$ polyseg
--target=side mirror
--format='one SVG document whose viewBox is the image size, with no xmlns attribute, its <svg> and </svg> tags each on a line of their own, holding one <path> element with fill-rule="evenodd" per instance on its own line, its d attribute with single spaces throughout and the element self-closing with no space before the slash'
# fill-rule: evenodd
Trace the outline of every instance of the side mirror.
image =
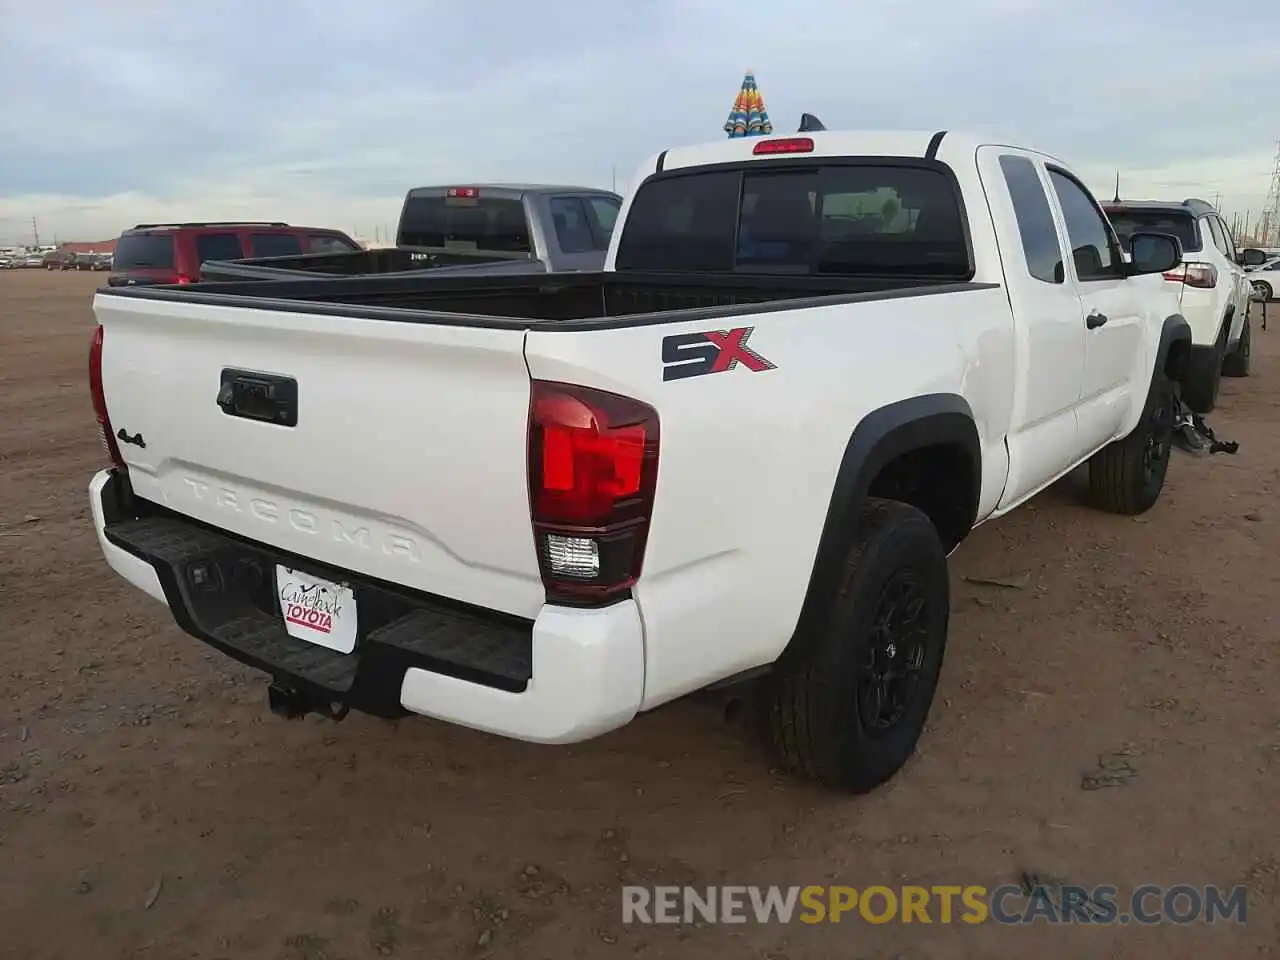
<svg viewBox="0 0 1280 960">
<path fill-rule="evenodd" d="M 1239 252 L 1238 257 L 1239 263 L 1244 266 L 1258 266 L 1266 262 L 1269 258 L 1268 254 L 1262 250 L 1255 248 L 1247 248 Z"/>
<path fill-rule="evenodd" d="M 1129 244 L 1131 259 L 1130 275 L 1142 275 L 1168 272 L 1182 263 L 1183 255 L 1180 241 L 1174 236 L 1156 233 L 1135 233 L 1130 237 Z"/>
</svg>

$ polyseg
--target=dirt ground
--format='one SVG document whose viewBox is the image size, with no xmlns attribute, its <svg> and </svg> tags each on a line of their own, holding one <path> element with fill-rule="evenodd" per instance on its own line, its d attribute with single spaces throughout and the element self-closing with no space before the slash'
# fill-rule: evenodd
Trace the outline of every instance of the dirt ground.
<svg viewBox="0 0 1280 960">
<path fill-rule="evenodd" d="M 941 689 L 918 755 L 892 784 L 862 799 L 835 795 L 780 774 L 745 730 L 698 703 L 680 702 L 588 744 L 558 749 L 511 742 L 426 720 L 282 721 L 267 712 L 263 680 L 177 630 L 164 609 L 111 574 L 101 558 L 89 521 L 85 488 L 101 457 L 85 381 L 93 294 L 101 274 L 0 272 L 0 601 L 5 691 L 0 708 L 0 957 L 322 960 L 386 957 L 912 958 L 1247 957 L 1280 952 L 1280 834 L 1274 824 L 1280 785 L 1280 660 L 1273 656 L 1280 589 L 1280 329 L 1255 330 L 1254 376 L 1226 382 L 1213 426 L 1242 445 L 1238 457 L 1176 458 L 1161 504 L 1138 520 L 1103 515 L 1080 505 L 1080 477 L 1071 477 L 1011 517 L 981 527 L 953 558 L 954 621 Z M 1026 869 L 1084 884 L 1249 885 L 1247 923 L 1097 927 L 891 923 L 647 926 L 622 924 L 622 884 L 979 884 L 994 889 Z M 1108 789 L 1084 789 L 1090 770 L 1121 766 Z M 973 583 L 973 577 L 1011 578 L 1012 587 Z"/>
</svg>

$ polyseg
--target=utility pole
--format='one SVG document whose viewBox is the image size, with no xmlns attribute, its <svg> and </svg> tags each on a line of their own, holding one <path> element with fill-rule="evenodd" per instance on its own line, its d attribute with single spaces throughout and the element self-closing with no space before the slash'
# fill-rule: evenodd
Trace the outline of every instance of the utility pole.
<svg viewBox="0 0 1280 960">
<path fill-rule="evenodd" d="M 1264 216 L 1263 234 L 1259 239 L 1259 245 L 1268 246 L 1272 244 L 1272 231 L 1280 226 L 1280 143 L 1277 143 L 1277 150 Z"/>
<path fill-rule="evenodd" d="M 38 225 L 36 217 L 33 216 L 31 221 L 33 230 L 34 242 L 35 247 L 39 248 L 40 244 Z"/>
</svg>

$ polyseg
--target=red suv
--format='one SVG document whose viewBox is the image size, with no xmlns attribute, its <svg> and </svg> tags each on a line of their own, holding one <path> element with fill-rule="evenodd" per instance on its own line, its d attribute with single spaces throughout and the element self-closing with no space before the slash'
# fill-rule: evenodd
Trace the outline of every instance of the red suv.
<svg viewBox="0 0 1280 960">
<path fill-rule="evenodd" d="M 292 226 L 282 222 L 195 222 L 172 224 L 141 224 L 124 232 L 117 240 L 112 271 L 108 278 L 108 286 L 198 283 L 201 264 L 208 260 L 233 260 L 251 257 L 268 257 L 359 250 L 359 245 L 343 232 L 331 229 Z"/>
</svg>

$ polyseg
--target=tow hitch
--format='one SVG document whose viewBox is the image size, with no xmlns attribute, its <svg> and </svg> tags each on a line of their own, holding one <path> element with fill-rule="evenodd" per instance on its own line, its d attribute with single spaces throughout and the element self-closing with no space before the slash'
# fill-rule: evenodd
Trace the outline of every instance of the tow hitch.
<svg viewBox="0 0 1280 960">
<path fill-rule="evenodd" d="M 301 719 L 312 712 L 339 722 L 349 713 L 349 708 L 344 704 L 334 702 L 277 682 L 272 682 L 268 688 L 268 702 L 272 713 L 287 719 Z"/>
<path fill-rule="evenodd" d="M 1232 441 L 1219 441 L 1213 431 L 1204 421 L 1202 417 L 1191 410 L 1179 395 L 1175 400 L 1174 438 L 1178 446 L 1188 452 L 1198 456 L 1206 456 L 1219 453 L 1234 455 L 1238 452 L 1239 443 Z"/>
</svg>

